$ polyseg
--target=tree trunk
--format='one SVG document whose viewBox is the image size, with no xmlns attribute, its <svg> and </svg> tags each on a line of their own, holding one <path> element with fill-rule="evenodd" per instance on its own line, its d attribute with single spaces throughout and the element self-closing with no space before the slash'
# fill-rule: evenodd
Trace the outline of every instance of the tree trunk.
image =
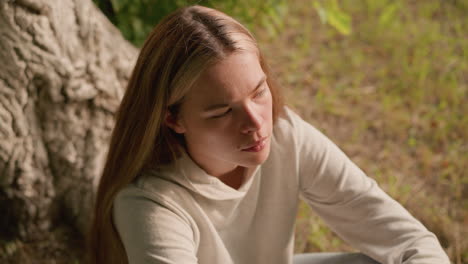
<svg viewBox="0 0 468 264">
<path fill-rule="evenodd" d="M 0 220 L 0 240 L 5 241 L 17 240 L 30 241 L 50 231 L 54 226 L 63 221 L 83 232 L 87 226 L 94 193 L 104 161 L 111 131 L 114 122 L 113 117 L 122 96 L 137 55 L 138 50 L 125 40 L 120 33 L 94 5 L 90 0 L 0 0 L 0 193 L 0 206 L 2 213 Z"/>
</svg>

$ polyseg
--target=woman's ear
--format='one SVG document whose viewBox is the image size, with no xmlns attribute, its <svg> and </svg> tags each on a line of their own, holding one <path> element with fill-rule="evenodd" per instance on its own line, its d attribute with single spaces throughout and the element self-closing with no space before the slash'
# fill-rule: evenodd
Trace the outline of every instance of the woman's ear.
<svg viewBox="0 0 468 264">
<path fill-rule="evenodd" d="M 168 110 L 167 112 L 166 110 L 166 115 L 164 119 L 164 123 L 175 132 L 179 134 L 181 134 L 185 133 L 186 129 L 185 128 L 178 118 L 177 118 Z"/>
</svg>

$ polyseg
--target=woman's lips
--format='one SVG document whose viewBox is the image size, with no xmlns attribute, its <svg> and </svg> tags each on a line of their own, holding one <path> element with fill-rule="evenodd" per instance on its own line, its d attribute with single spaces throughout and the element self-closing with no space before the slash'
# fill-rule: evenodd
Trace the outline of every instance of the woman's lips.
<svg viewBox="0 0 468 264">
<path fill-rule="evenodd" d="M 247 148 L 241 150 L 243 151 L 252 152 L 256 152 L 260 151 L 264 148 L 266 144 L 266 139 L 268 138 L 263 138 L 265 139 L 260 140 L 253 145 Z"/>
</svg>

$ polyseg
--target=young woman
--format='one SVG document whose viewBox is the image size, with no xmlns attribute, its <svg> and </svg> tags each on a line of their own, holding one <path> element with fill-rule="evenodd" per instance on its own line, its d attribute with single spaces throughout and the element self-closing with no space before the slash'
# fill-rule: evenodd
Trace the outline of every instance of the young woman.
<svg viewBox="0 0 468 264">
<path fill-rule="evenodd" d="M 179 9 L 162 20 L 151 33 L 143 46 L 117 114 L 107 159 L 98 190 L 91 234 L 91 263 L 106 263 L 260 264 L 317 263 L 450 263 L 436 237 L 400 205 L 381 190 L 373 179 L 368 177 L 329 139 L 283 104 L 278 89 L 254 38 L 245 27 L 224 13 L 201 6 L 191 6 Z M 336 233 L 362 253 L 308 254 L 293 256 L 294 226 L 300 197 L 306 201 Z"/>
</svg>

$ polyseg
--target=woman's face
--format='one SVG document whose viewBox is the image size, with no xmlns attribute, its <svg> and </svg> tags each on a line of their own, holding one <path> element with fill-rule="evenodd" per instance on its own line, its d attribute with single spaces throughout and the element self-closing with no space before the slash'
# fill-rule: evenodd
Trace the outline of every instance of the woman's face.
<svg viewBox="0 0 468 264">
<path fill-rule="evenodd" d="M 208 173 L 214 176 L 219 176 L 233 170 L 239 166 L 246 167 L 251 167 L 261 164 L 267 159 L 270 149 L 270 141 L 272 134 L 272 96 L 256 53 L 244 51 L 231 54 L 225 59 L 207 69 L 195 83 L 182 104 L 177 120 L 166 122 L 175 132 L 184 134 L 187 146 L 187 151 L 194 161 Z"/>
</svg>

